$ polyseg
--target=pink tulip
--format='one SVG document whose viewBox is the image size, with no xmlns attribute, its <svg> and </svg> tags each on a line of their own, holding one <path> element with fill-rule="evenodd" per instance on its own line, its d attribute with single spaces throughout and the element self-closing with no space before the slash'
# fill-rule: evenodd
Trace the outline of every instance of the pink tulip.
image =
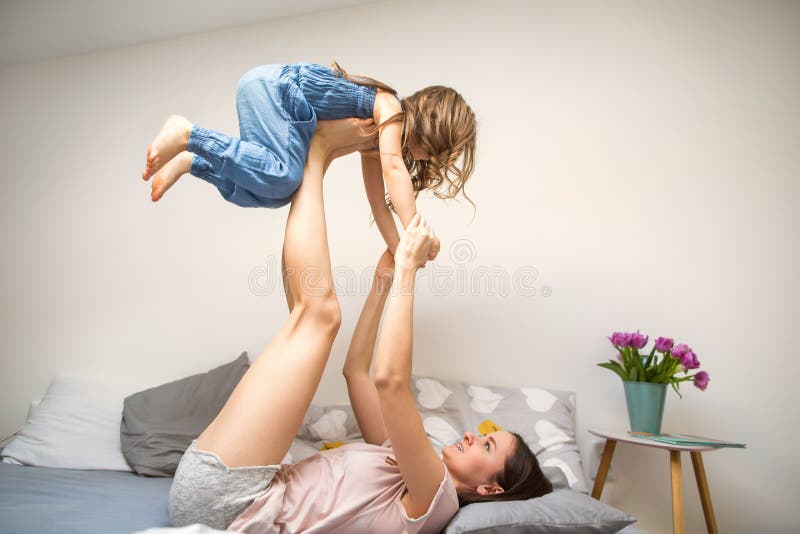
<svg viewBox="0 0 800 534">
<path fill-rule="evenodd" d="M 670 338 L 658 337 L 655 342 L 655 347 L 658 352 L 665 353 L 673 347 L 674 343 L 673 339 Z"/>
<path fill-rule="evenodd" d="M 687 344 L 679 344 L 674 346 L 670 351 L 671 356 L 677 359 L 681 360 L 682 358 L 690 349 Z"/>
<path fill-rule="evenodd" d="M 620 348 L 625 348 L 629 346 L 631 342 L 631 334 L 620 332 L 614 332 L 611 337 L 608 338 L 612 344 Z"/>
<path fill-rule="evenodd" d="M 701 390 L 705 391 L 707 387 L 710 380 L 709 374 L 704 371 L 699 371 L 694 377 L 694 385 Z"/>
<path fill-rule="evenodd" d="M 681 356 L 681 364 L 687 369 L 695 369 L 699 367 L 700 363 L 695 353 L 690 349 Z"/>
<path fill-rule="evenodd" d="M 644 347 L 648 343 L 649 336 L 641 334 L 637 331 L 638 332 L 630 334 L 631 338 L 631 342 L 630 343 L 633 348 L 640 349 Z"/>
</svg>

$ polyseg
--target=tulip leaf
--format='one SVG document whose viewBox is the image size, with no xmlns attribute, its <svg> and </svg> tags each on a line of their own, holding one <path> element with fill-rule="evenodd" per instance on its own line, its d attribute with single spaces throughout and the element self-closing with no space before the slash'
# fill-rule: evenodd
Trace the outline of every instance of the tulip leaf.
<svg viewBox="0 0 800 534">
<path fill-rule="evenodd" d="M 627 374 L 623 368 L 616 361 L 611 360 L 607 363 L 600 363 L 596 365 L 603 367 L 612 371 L 619 375 L 624 382 L 628 380 Z"/>
</svg>

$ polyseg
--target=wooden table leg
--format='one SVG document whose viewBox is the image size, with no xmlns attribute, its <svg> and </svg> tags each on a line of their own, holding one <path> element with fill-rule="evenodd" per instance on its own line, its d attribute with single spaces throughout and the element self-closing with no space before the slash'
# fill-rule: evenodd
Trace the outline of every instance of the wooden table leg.
<svg viewBox="0 0 800 534">
<path fill-rule="evenodd" d="M 602 492 L 613 454 L 617 441 L 611 439 L 607 439 L 603 452 L 601 461 L 595 481 L 592 493 L 592 497 L 599 500 Z"/>
<path fill-rule="evenodd" d="M 680 451 L 674 450 L 670 450 L 671 487 L 672 491 L 673 523 L 673 530 L 674 534 L 685 534 L 683 502 L 681 464 Z"/>
<path fill-rule="evenodd" d="M 696 480 L 704 513 L 708 534 L 718 534 L 713 507 L 707 483 L 701 452 L 690 452 L 691 456 Z"/>
</svg>

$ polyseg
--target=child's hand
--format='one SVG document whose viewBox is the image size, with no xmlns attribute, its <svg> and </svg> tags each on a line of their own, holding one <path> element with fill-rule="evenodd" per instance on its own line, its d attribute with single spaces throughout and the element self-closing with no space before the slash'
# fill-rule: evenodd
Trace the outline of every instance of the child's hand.
<svg viewBox="0 0 800 534">
<path fill-rule="evenodd" d="M 435 237 L 424 219 L 417 213 L 412 219 L 401 238 L 395 254 L 395 262 L 398 269 L 417 269 L 423 267 L 428 260 Z"/>
</svg>

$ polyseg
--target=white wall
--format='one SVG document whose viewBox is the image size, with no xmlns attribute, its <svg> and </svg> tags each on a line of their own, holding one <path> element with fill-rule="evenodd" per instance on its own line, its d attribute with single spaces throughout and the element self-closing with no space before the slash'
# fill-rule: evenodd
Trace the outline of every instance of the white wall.
<svg viewBox="0 0 800 534">
<path fill-rule="evenodd" d="M 65 59 L 18 66 L 0 70 L 2 266 L 0 436 L 23 424 L 28 401 L 42 394 L 54 372 L 92 368 L 156 384 L 215 366 L 246 350 L 257 355 L 286 317 L 281 294 L 256 295 L 248 285 L 250 274 L 278 257 L 287 210 L 245 210 L 224 202 L 208 184 L 187 176 L 156 206 L 149 202 L 149 185 L 139 179 L 147 144 L 169 113 L 182 113 L 200 125 L 236 133 L 235 83 L 250 66 L 273 62 L 338 60 L 347 69 L 383 80 L 405 94 L 428 84 L 445 83 L 462 91 L 480 120 L 478 166 L 468 188 L 479 208 L 473 221 L 471 207 L 424 198 L 419 204 L 444 242 L 440 267 L 457 266 L 447 249 L 458 240 L 468 239 L 477 256 L 460 268 L 469 277 L 482 265 L 513 273 L 526 266 L 538 269 L 534 296 L 488 294 L 487 289 L 443 295 L 420 288 L 415 331 L 415 372 L 503 385 L 540 385 L 577 391 L 580 439 L 588 452 L 588 427 L 624 427 L 627 423 L 621 384 L 613 374 L 594 365 L 613 354 L 605 336 L 614 330 L 636 330 L 689 342 L 712 377 L 707 393 L 686 386 L 683 401 L 670 392 L 663 428 L 747 441 L 748 450 L 725 450 L 706 455 L 706 468 L 721 532 L 788 532 L 797 520 L 791 497 L 800 473 L 790 444 L 798 440 L 794 304 L 798 296 L 798 193 L 800 5 L 786 2 L 552 3 L 496 2 L 395 2 L 354 8 Z M 335 163 L 325 187 L 333 265 L 359 271 L 376 262 L 382 246 L 362 191 L 356 157 Z M 603 500 L 635 514 L 646 532 L 671 532 L 667 454 L 619 446 Z M 320 403 L 347 399 L 339 372 L 362 299 L 342 295 L 344 323 L 317 397 Z M 687 532 L 704 531 L 702 515 L 688 458 L 684 461 Z"/>
</svg>

